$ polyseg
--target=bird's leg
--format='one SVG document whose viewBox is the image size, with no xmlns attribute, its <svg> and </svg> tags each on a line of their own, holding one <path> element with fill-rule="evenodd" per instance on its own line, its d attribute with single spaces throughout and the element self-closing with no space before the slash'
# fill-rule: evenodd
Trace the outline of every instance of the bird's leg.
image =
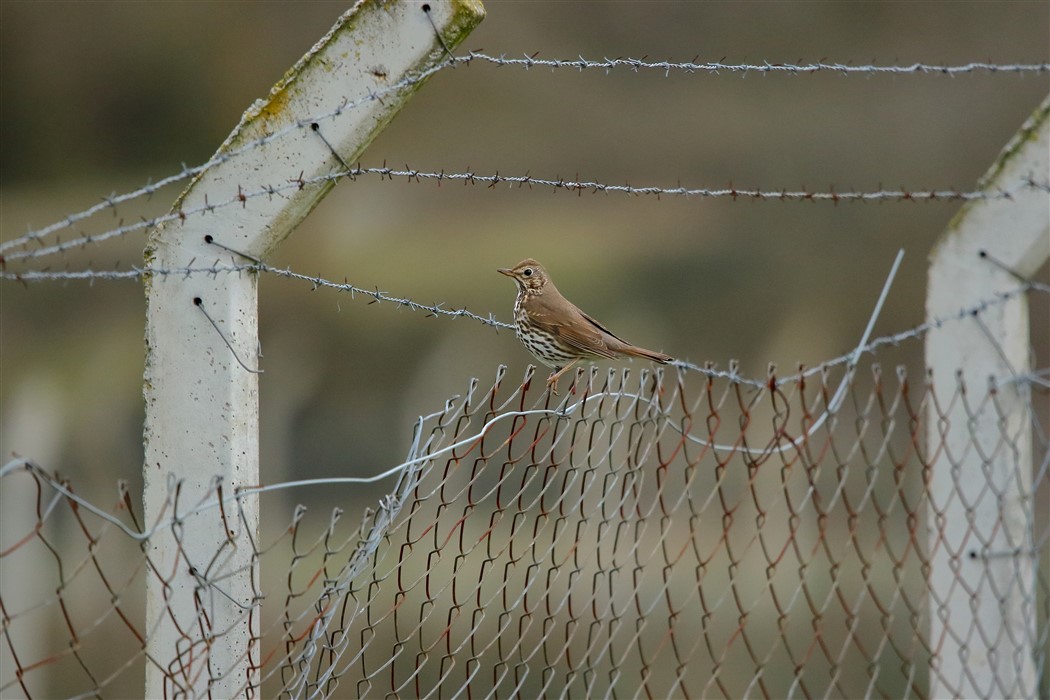
<svg viewBox="0 0 1050 700">
<path fill-rule="evenodd" d="M 558 395 L 557 384 L 558 379 L 577 362 L 579 361 L 579 357 L 571 361 L 556 371 L 551 374 L 546 383 L 547 388 L 551 389 L 554 395 Z"/>
</svg>

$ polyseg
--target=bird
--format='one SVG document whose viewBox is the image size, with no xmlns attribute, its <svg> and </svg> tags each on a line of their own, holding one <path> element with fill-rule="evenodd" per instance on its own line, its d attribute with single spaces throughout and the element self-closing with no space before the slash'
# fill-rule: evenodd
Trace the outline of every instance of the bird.
<svg viewBox="0 0 1050 700">
<path fill-rule="evenodd" d="M 547 386 L 557 396 L 557 380 L 579 361 L 591 361 L 602 358 L 611 359 L 624 356 L 648 359 L 663 365 L 675 359 L 669 355 L 636 346 L 617 336 L 596 320 L 578 308 L 558 291 L 546 269 L 536 260 L 527 258 L 512 268 L 497 268 L 498 272 L 511 278 L 517 283 L 517 294 L 514 305 L 514 324 L 516 336 L 538 361 L 554 370 L 547 381 Z"/>
</svg>

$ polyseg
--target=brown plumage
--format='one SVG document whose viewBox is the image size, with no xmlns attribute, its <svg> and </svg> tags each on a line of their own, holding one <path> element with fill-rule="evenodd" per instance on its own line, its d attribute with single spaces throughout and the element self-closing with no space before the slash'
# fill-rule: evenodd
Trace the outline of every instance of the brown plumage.
<svg viewBox="0 0 1050 700">
<path fill-rule="evenodd" d="M 664 364 L 673 360 L 671 356 L 632 345 L 614 334 L 565 298 L 557 289 L 543 266 L 533 259 L 525 259 L 513 268 L 497 271 L 514 279 L 518 287 L 514 308 L 514 321 L 517 336 L 538 361 L 555 370 L 546 384 L 557 394 L 556 382 L 561 375 L 579 361 L 626 356 L 642 358 Z"/>
</svg>

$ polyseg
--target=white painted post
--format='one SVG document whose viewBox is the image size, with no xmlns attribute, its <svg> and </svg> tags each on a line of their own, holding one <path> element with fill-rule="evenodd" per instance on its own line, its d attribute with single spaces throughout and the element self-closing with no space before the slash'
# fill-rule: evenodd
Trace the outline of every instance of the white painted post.
<svg viewBox="0 0 1050 700">
<path fill-rule="evenodd" d="M 309 120 L 386 88 L 439 63 L 485 16 L 478 0 L 431 0 L 427 3 L 386 0 L 361 0 L 276 84 L 266 99 L 255 102 L 217 152 L 224 155 L 297 123 L 303 127 L 219 163 L 199 175 L 173 205 L 175 213 L 230 200 L 239 194 L 322 175 L 341 167 L 325 140 L 350 164 L 420 86 L 418 81 L 318 123 L 320 134 L 311 129 Z M 147 277 L 144 500 L 146 524 L 172 518 L 167 478 L 172 473 L 181 481 L 180 514 L 208 494 L 213 478 L 220 478 L 226 497 L 237 488 L 258 484 L 258 376 L 249 370 L 258 367 L 257 281 L 254 274 L 237 274 Z M 259 661 L 258 566 L 253 554 L 259 519 L 257 499 L 248 497 L 226 507 L 225 524 L 216 509 L 185 516 L 177 538 L 169 527 L 148 542 L 152 568 L 147 583 L 147 645 L 146 698 L 259 696 Z M 295 188 L 158 227 L 152 234 L 146 252 L 147 266 L 161 270 L 207 265 L 218 259 L 248 264 L 214 243 L 261 260 L 279 244 L 334 185 L 332 180 L 323 185 Z"/>
<path fill-rule="evenodd" d="M 930 646 L 932 650 L 929 697 L 994 698 L 1037 696 L 1035 655 L 1037 616 L 1032 511 L 1034 507 L 1030 389 L 1027 383 L 1004 381 L 1031 372 L 1028 302 L 1022 294 L 979 314 L 979 318 L 933 329 L 926 338 L 926 357 L 939 407 L 931 405 L 927 413 L 927 446 L 932 458 L 928 508 Z M 1030 278 L 1050 256 L 1050 195 L 1035 188 L 1018 191 L 1011 198 L 968 202 L 951 222 L 931 254 L 926 319 L 946 318 L 969 306 L 1019 286 L 1019 281 L 1002 267 Z M 1029 176 L 1040 182 L 1050 181 L 1050 97 L 1023 126 L 986 175 L 980 189 L 1010 189 Z M 996 379 L 995 405 L 980 406 L 987 400 L 991 377 Z M 955 395 L 965 386 L 965 400 Z"/>
</svg>

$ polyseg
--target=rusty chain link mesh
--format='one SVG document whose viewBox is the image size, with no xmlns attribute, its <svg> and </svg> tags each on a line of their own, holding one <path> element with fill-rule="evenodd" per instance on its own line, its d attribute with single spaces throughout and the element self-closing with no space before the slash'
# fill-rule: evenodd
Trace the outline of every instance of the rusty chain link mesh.
<svg viewBox="0 0 1050 700">
<path fill-rule="evenodd" d="M 242 646 L 260 672 L 261 688 L 244 683 L 249 697 L 928 697 L 941 641 L 930 639 L 930 620 L 941 604 L 927 583 L 938 508 L 958 495 L 928 493 L 929 474 L 957 457 L 927 449 L 927 431 L 967 431 L 978 414 L 1000 410 L 994 390 L 958 385 L 953 396 L 934 396 L 927 375 L 880 368 L 891 347 L 865 356 L 855 373 L 842 364 L 780 382 L 772 374 L 761 386 L 687 371 L 581 373 L 554 398 L 529 371 L 521 383 L 500 368 L 492 384 L 477 381 L 437 413 L 420 419 L 405 467 L 368 510 L 274 512 L 273 493 L 261 494 L 266 532 L 252 545 L 261 571 L 254 601 L 236 601 L 245 616 L 257 616 L 258 638 Z M 179 518 L 206 518 L 227 529 L 239 502 L 217 487 L 210 503 L 180 504 L 177 483 L 171 483 L 171 521 L 139 523 L 140 499 L 121 486 L 114 503 L 99 507 L 74 498 L 76 485 L 26 460 L 4 467 L 5 506 L 0 566 L 29 573 L 2 591 L 3 673 L 0 691 L 4 697 L 120 697 L 140 694 L 146 664 L 165 670 L 171 697 L 185 697 L 220 670 L 209 667 L 209 647 L 228 641 L 210 625 L 209 607 L 223 599 L 228 553 L 158 571 L 151 565 L 149 540 L 161 533 L 179 538 Z M 1033 486 L 1016 507 L 1032 528 L 1034 551 L 984 552 L 980 556 L 1030 557 L 1035 580 L 991 582 L 998 592 L 1017 586 L 1036 621 L 1037 692 L 1047 695 L 1050 531 L 1045 387 L 1033 380 L 1027 418 L 1035 428 Z M 157 658 L 148 650 L 143 597 L 146 576 L 171 580 L 188 570 L 195 578 L 196 626 L 183 628 L 177 658 Z M 971 557 L 1003 522 L 968 523 L 973 543 L 952 556 Z M 981 628 L 979 621 L 966 635 L 987 639 L 1014 632 Z M 948 421 L 949 408 L 965 400 L 970 421 Z M 981 492 L 988 498 L 1002 497 L 1005 484 L 990 479 Z M 1015 435 L 1004 428 L 996 449 L 1009 450 Z M 844 378 L 844 402 L 831 401 Z"/>
</svg>

